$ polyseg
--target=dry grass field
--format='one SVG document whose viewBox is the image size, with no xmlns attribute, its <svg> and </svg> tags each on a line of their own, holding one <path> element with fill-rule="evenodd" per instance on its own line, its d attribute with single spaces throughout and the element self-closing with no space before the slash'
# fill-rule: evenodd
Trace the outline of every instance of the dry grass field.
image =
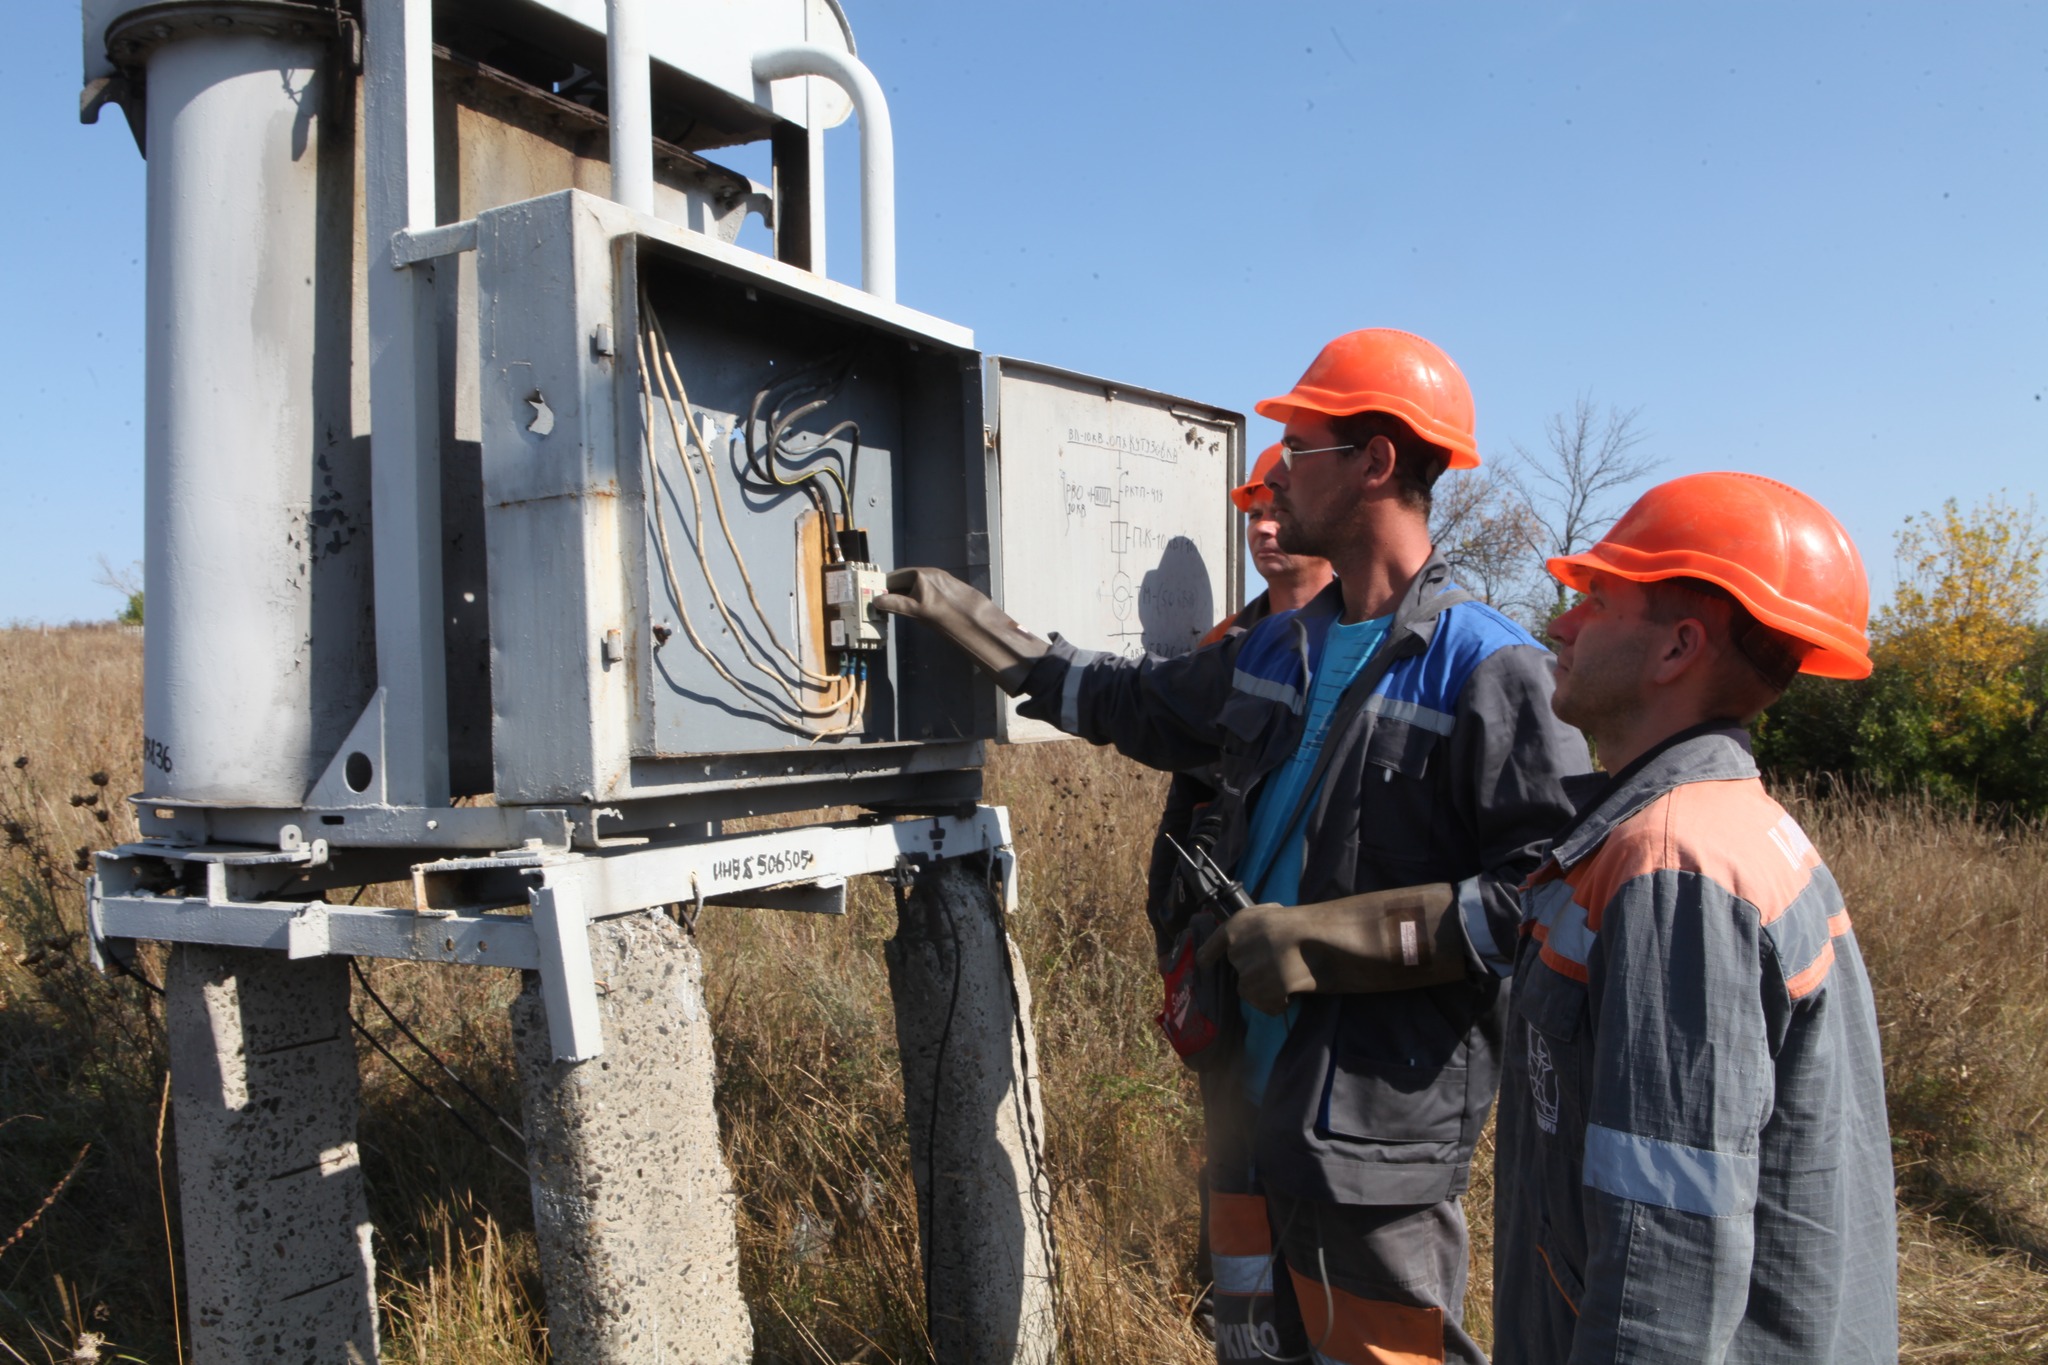
<svg viewBox="0 0 2048 1365">
<path fill-rule="evenodd" d="M 140 638 L 113 628 L 0 632 L 0 1250 L 0 1358 L 171 1362 L 178 1353 L 165 1223 L 176 1216 L 175 1138 L 158 1134 L 165 1067 L 160 1008 L 145 985 L 95 976 L 85 962 L 79 852 L 133 835 L 123 795 L 138 788 Z M 1915 1361 L 2022 1361 L 2048 1351 L 2048 955 L 2039 902 L 2048 885 L 2048 833 L 1997 828 L 1913 802 L 1804 801 L 1791 802 L 1842 881 L 1878 986 L 1900 1179 L 1905 1358 Z M 1023 908 L 1014 925 L 1036 992 L 1062 1275 L 1062 1358 L 1077 1362 L 1203 1362 L 1208 1352 L 1189 1326 L 1198 1116 L 1191 1087 L 1148 1022 L 1158 988 L 1138 907 L 1142 857 L 1162 780 L 1107 754 L 1068 743 L 997 754 L 989 797 L 1012 807 L 1023 866 Z M 707 911 L 700 925 L 719 1044 L 721 1133 L 740 1188 L 745 1280 L 764 1363 L 922 1359 L 920 1284 L 898 1069 L 881 952 L 894 912 L 869 886 L 843 921 L 746 910 Z M 525 1180 L 365 1046 L 362 1142 L 377 1232 L 387 1360 L 524 1363 L 547 1355 Z M 518 984 L 508 973 L 383 963 L 368 970 L 377 991 L 499 1111 L 518 1112 L 504 1010 Z M 1470 1202 L 1477 1239 L 1474 1316 L 1483 1328 L 1488 1186 L 1484 1170 Z M 359 992 L 358 1017 L 402 1061 L 431 1072 Z M 489 1119 L 449 1089 L 480 1129 Z M 160 953 L 142 962 L 160 980 Z"/>
</svg>

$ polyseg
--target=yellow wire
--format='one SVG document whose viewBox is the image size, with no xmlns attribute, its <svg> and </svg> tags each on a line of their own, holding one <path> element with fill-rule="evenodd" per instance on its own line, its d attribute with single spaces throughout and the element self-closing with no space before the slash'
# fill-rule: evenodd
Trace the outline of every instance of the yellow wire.
<svg viewBox="0 0 2048 1365">
<path fill-rule="evenodd" d="M 864 679 L 856 685 L 853 693 L 854 701 L 847 721 L 839 726 L 817 732 L 810 741 L 814 745 L 822 739 L 855 732 L 863 727 L 868 695 L 868 685 Z"/>
<path fill-rule="evenodd" d="M 674 574 L 674 558 L 667 531 L 667 519 L 660 502 L 659 472 L 653 435 L 653 386 L 643 383 L 646 444 L 649 489 L 665 580 L 677 607 L 680 623 L 688 640 L 722 678 L 744 696 L 752 697 L 758 695 L 737 677 L 699 637 L 690 619 L 685 596 Z M 782 702 L 769 698 L 776 705 L 808 719 L 830 719 L 846 709 L 848 703 L 860 696 L 860 688 L 856 685 L 842 690 L 838 700 L 828 708 L 815 708 L 801 705 L 794 700 Z M 644 332 L 639 339 L 644 376 L 648 369 L 649 340 Z M 703 559 L 700 534 L 699 556 L 715 600 L 720 600 L 707 562 Z M 779 673 L 765 672 L 788 692 L 788 684 Z M 682 454 L 687 473 L 687 454 L 685 450 Z M 735 640 L 741 638 L 735 624 Z"/>
<path fill-rule="evenodd" d="M 714 506 L 723 536 L 739 570 L 749 599 L 769 640 L 788 662 L 813 686 L 830 686 L 835 680 L 832 676 L 814 673 L 783 645 L 757 595 L 748 570 L 729 523 L 713 464 L 714 455 L 697 425 L 696 417 L 660 322 L 642 293 L 643 314 L 649 319 L 659 362 L 665 367 L 667 378 L 663 385 L 663 399 L 668 406 L 671 425 L 675 427 L 674 403 L 669 402 L 669 387 L 672 383 L 690 433 L 704 461 Z M 702 501 L 678 429 L 676 437 L 697 510 L 699 556 L 702 560 Z M 709 579 L 708 562 L 704 568 Z"/>
<path fill-rule="evenodd" d="M 705 544 L 702 492 L 697 483 L 682 427 L 676 416 L 676 402 L 663 382 L 662 396 L 681 464 L 691 491 L 695 517 L 694 549 L 715 605 L 733 636 L 736 645 L 749 665 L 773 680 L 795 706 L 805 705 L 782 673 L 762 660 L 754 651 L 745 632 L 735 618 L 718 587 Z M 755 606 L 762 625 L 780 652 L 803 675 L 802 682 L 822 690 L 831 685 L 831 680 L 808 672 L 782 648 L 756 598 Z M 751 579 L 743 559 L 736 560 L 752 598 Z M 706 459 L 706 473 L 716 490 L 716 474 Z M 643 340 L 643 355 L 657 343 L 653 339 Z M 686 393 L 684 397 L 684 412 L 689 415 Z M 700 451 L 707 450 L 700 438 L 697 445 Z M 690 429 L 696 434 L 693 416 Z"/>
</svg>

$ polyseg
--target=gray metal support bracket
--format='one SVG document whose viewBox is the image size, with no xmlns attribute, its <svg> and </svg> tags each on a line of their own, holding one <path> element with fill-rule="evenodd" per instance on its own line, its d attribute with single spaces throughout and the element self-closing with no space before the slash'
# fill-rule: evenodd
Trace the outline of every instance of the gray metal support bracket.
<svg viewBox="0 0 2048 1365">
<path fill-rule="evenodd" d="M 582 886 L 574 879 L 560 885 L 545 885 L 532 892 L 532 917 L 540 953 L 539 974 L 552 1045 L 557 1060 L 580 1061 L 597 1056 L 604 1049 Z"/>
<path fill-rule="evenodd" d="M 104 854 L 88 889 L 94 960 L 102 969 L 136 939 L 274 950 L 296 959 L 335 955 L 370 956 L 538 971 L 548 1012 L 551 1044 L 562 1061 L 595 1058 L 604 1048 L 589 943 L 591 923 L 661 905 L 727 903 L 826 913 L 842 913 L 849 878 L 979 853 L 989 855 L 991 886 L 1007 912 L 1016 908 L 1016 864 L 1006 809 L 981 805 L 962 815 L 793 827 L 720 838 L 571 850 L 539 841 L 481 857 L 452 857 L 412 865 L 412 908 L 333 905 L 311 898 L 283 899 L 277 890 L 249 896 L 248 888 L 289 887 L 289 878 L 327 863 L 328 842 L 305 839 L 291 826 L 292 847 L 277 849 L 142 842 Z"/>
<path fill-rule="evenodd" d="M 385 716 L 388 688 L 379 686 L 323 773 L 306 796 L 305 805 L 310 808 L 381 807 L 389 805 L 386 761 Z"/>
</svg>

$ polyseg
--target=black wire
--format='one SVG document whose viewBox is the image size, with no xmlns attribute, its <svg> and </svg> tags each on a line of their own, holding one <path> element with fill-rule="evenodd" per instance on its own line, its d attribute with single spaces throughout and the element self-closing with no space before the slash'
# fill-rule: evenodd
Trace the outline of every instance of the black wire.
<svg viewBox="0 0 2048 1365">
<path fill-rule="evenodd" d="M 836 424 L 809 449 L 800 451 L 791 449 L 785 440 L 794 425 L 837 400 L 845 380 L 850 374 L 852 361 L 849 357 L 846 366 L 823 392 L 822 396 L 814 398 L 791 411 L 775 410 L 771 417 L 769 444 L 771 468 L 775 456 L 779 455 L 794 465 L 799 461 L 814 461 L 822 456 L 826 444 L 840 431 L 851 427 L 858 440 L 858 424 L 848 419 Z M 846 460 L 833 452 L 837 467 L 833 472 L 842 494 L 841 514 L 850 520 L 852 510 L 849 501 Z M 812 473 L 806 477 L 814 479 L 819 475 Z"/>
<path fill-rule="evenodd" d="M 757 394 L 755 417 L 761 402 L 773 397 L 775 409 L 779 409 L 791 396 L 801 392 L 809 392 L 836 383 L 841 376 L 821 382 L 816 378 L 831 371 L 850 368 L 852 352 L 848 349 L 829 353 L 772 381 Z"/>
<path fill-rule="evenodd" d="M 761 451 L 755 444 L 755 429 L 762 404 L 770 390 L 764 389 L 756 393 L 745 429 L 746 472 L 752 475 L 757 488 L 772 492 L 790 488 L 799 488 L 812 503 L 818 514 L 829 543 L 836 552 L 838 546 L 829 508 L 823 495 L 815 485 L 815 478 L 806 478 L 787 484 L 774 472 L 772 448 L 768 453 L 768 462 L 765 469 L 761 463 Z"/>
<path fill-rule="evenodd" d="M 138 969 L 116 955 L 107 940 L 93 933 L 93 942 L 102 961 L 112 964 L 118 974 L 137 982 L 159 998 L 165 997 L 165 990 L 152 981 Z"/>
<path fill-rule="evenodd" d="M 928 1321 L 935 1310 L 933 1274 L 935 1258 L 935 1244 L 941 1224 L 937 1213 L 941 1184 L 936 1143 L 940 1103 L 940 1085 L 958 1004 L 963 967 L 959 935 L 943 905 L 935 917 L 945 922 L 953 949 L 952 978 L 947 1011 L 935 1054 L 931 1098 L 927 1127 L 926 1160 L 929 1191 L 928 1235 L 923 1238 L 923 1277 Z M 905 912 L 908 895 L 908 884 L 916 873 L 907 867 L 895 887 L 899 920 Z"/>
<path fill-rule="evenodd" d="M 353 973 L 367 995 L 398 1031 L 432 1062 L 472 1101 L 492 1117 L 498 1124 L 524 1141 L 523 1131 L 512 1124 L 463 1079 L 401 1020 L 369 983 L 358 959 L 351 957 L 350 962 Z"/>
<path fill-rule="evenodd" d="M 852 487 L 856 481 L 859 440 L 859 426 L 850 420 L 837 423 L 808 450 L 790 450 L 785 442 L 793 425 L 837 399 L 855 363 L 856 354 L 851 349 L 830 354 L 756 391 L 745 426 L 746 468 L 759 486 L 769 489 L 801 489 L 809 495 L 821 516 L 835 559 L 844 559 L 838 532 L 853 525 Z M 835 525 L 828 502 L 817 486 L 826 470 L 814 468 L 796 479 L 785 480 L 776 465 L 779 458 L 796 468 L 825 458 L 827 442 L 850 429 L 851 454 L 830 451 L 837 469 L 830 468 L 840 493 L 839 521 Z M 766 420 L 766 442 L 757 442 L 756 427 Z"/>
<path fill-rule="evenodd" d="M 831 473 L 840 495 L 842 523 L 850 530 L 854 523 L 854 491 L 860 447 L 859 423 L 851 419 L 842 420 L 814 439 L 812 446 L 801 450 L 790 448 L 785 439 L 791 426 L 829 402 L 829 398 L 810 404 L 780 420 L 770 434 L 771 461 L 778 454 L 792 470 L 805 469 L 829 456 L 834 463 L 821 472 Z M 828 446 L 846 432 L 850 452 L 844 455 Z M 813 471 L 805 479 L 816 480 L 819 474 Z"/>
<path fill-rule="evenodd" d="M 476 1128 L 457 1110 L 394 1055 L 358 1020 L 351 1014 L 350 1021 L 356 1032 L 388 1061 L 416 1088 L 444 1108 L 468 1134 L 531 1180 L 531 1173 L 525 1165 L 501 1149 Z"/>
<path fill-rule="evenodd" d="M 852 428 L 849 439 L 850 453 L 846 463 L 845 484 L 845 494 L 851 502 L 856 497 L 858 465 L 861 448 L 860 430 L 857 424 L 849 421 L 841 425 Z M 855 511 L 849 508 L 846 515 L 849 528 L 854 525 Z M 827 440 L 839 428 L 835 428 L 827 434 Z"/>
<path fill-rule="evenodd" d="M 817 386 L 810 383 L 812 375 L 824 372 L 826 361 L 820 361 L 770 383 L 755 393 L 744 432 L 748 459 L 748 469 L 758 482 L 771 488 L 783 486 L 770 469 L 764 471 L 759 462 L 760 451 L 756 448 L 755 429 L 762 420 L 762 407 L 773 400 L 768 421 L 772 427 L 774 414 L 780 411 L 783 401 L 782 392 L 808 392 Z"/>
</svg>

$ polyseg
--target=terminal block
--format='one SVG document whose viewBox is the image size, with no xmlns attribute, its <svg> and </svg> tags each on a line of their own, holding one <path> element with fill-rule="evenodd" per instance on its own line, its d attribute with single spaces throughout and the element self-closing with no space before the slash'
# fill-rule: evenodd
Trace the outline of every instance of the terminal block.
<svg viewBox="0 0 2048 1365">
<path fill-rule="evenodd" d="M 872 608 L 873 599 L 886 591 L 886 574 L 874 564 L 863 561 L 845 561 L 825 566 L 824 575 L 824 595 L 828 648 L 842 654 L 866 654 L 882 649 L 885 639 L 879 615 Z"/>
</svg>

